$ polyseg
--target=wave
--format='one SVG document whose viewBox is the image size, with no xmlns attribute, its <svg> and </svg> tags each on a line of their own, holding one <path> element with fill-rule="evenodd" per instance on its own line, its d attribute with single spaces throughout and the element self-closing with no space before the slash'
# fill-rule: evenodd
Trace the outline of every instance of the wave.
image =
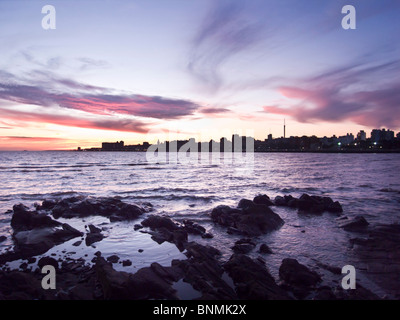
<svg viewBox="0 0 400 320">
<path fill-rule="evenodd" d="M 217 200 L 220 200 L 220 198 L 215 196 L 207 196 L 185 195 L 179 195 L 172 194 L 168 195 L 135 195 L 122 197 L 120 197 L 124 199 L 139 200 L 149 200 L 153 199 L 154 200 L 175 201 L 182 201 L 180 200 L 189 201 L 200 201 L 209 202 Z M 134 192 L 130 191 L 126 191 L 122 192 L 115 192 L 113 193 L 119 195 L 124 194 L 130 194 Z"/>
</svg>

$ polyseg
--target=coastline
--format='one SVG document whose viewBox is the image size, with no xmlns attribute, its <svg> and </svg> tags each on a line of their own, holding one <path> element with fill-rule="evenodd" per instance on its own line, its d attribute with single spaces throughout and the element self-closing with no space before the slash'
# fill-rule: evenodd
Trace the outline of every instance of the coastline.
<svg viewBox="0 0 400 320">
<path fill-rule="evenodd" d="M 213 223 L 220 226 L 222 232 L 241 237 L 232 248 L 232 254 L 228 261 L 221 260 L 219 249 L 189 238 L 193 235 L 206 242 L 214 236 L 203 227 L 190 219 L 178 222 L 167 216 L 154 212 L 150 203 L 143 205 L 129 205 L 116 198 L 98 198 L 76 197 L 44 201 L 32 211 L 23 205 L 16 205 L 9 214 L 13 235 L 14 249 L 0 256 L 1 269 L 0 273 L 0 299 L 82 299 L 86 300 L 119 299 L 189 299 L 188 289 L 184 290 L 187 296 L 182 296 L 181 287 L 189 286 L 192 298 L 210 300 L 292 300 L 357 300 L 400 299 L 400 292 L 393 277 L 400 271 L 400 265 L 393 262 L 400 256 L 400 229 L 397 225 L 372 226 L 363 218 L 349 218 L 344 215 L 340 203 L 329 198 L 304 195 L 299 198 L 287 196 L 271 199 L 266 195 L 260 195 L 251 200 L 242 199 L 236 207 L 220 205 L 208 213 Z M 279 270 L 279 280 L 272 277 L 265 262 L 265 257 L 273 253 L 268 247 L 268 243 L 260 243 L 257 239 L 260 234 L 277 232 L 285 222 L 274 211 L 274 207 L 288 207 L 300 214 L 319 215 L 326 211 L 331 212 L 332 216 L 321 216 L 320 219 L 335 219 L 344 232 L 355 232 L 350 244 L 357 247 L 357 252 L 367 265 L 373 261 L 373 273 L 378 274 L 386 287 L 392 283 L 393 295 L 379 296 L 360 285 L 354 290 L 344 291 L 339 284 L 342 278 L 341 266 L 328 265 L 323 261 L 318 261 L 319 271 L 301 264 L 295 259 L 284 259 Z M 132 232 L 147 233 L 156 244 L 172 243 L 187 259 L 172 260 L 170 266 L 162 266 L 155 260 L 147 267 L 141 268 L 134 273 L 115 270 L 116 265 L 129 265 L 131 261 L 120 261 L 118 254 L 106 257 L 98 250 L 93 256 L 70 257 L 66 254 L 56 260 L 55 255 L 45 256 L 50 249 L 66 241 L 74 241 L 74 245 L 94 247 L 106 237 L 106 231 L 116 223 L 133 222 Z M 40 285 L 40 267 L 47 264 L 54 265 L 57 271 L 57 291 L 44 291 Z M 110 221 L 96 226 L 91 224 L 87 225 L 84 230 L 77 230 L 66 223 L 60 223 L 58 219 L 87 219 L 91 216 L 103 216 Z M 4 268 L 6 261 L 21 261 L 18 269 Z M 323 269 L 337 280 L 327 283 L 321 273 Z M 36 235 L 36 244 L 28 241 L 27 234 Z M 6 284 L 17 280 L 20 285 L 10 288 Z M 254 259 L 247 255 L 257 250 L 258 257 Z M 388 262 L 392 269 L 386 271 Z"/>
</svg>

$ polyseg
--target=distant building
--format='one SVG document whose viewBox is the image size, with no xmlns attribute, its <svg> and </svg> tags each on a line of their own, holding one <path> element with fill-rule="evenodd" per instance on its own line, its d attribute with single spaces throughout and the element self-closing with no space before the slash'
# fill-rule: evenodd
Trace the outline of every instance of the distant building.
<svg viewBox="0 0 400 320">
<path fill-rule="evenodd" d="M 124 149 L 124 141 L 121 141 L 119 142 L 112 143 L 108 142 L 103 142 L 102 145 L 102 150 L 105 151 L 123 151 Z"/>
<path fill-rule="evenodd" d="M 378 129 L 373 129 L 371 133 L 371 142 L 376 143 L 387 141 L 393 141 L 394 139 L 394 131 L 388 130 L 387 131 L 384 127 L 382 130 Z"/>
<path fill-rule="evenodd" d="M 357 139 L 359 142 L 364 141 L 366 141 L 367 137 L 366 139 L 366 132 L 363 130 L 361 130 L 357 135 Z"/>
<path fill-rule="evenodd" d="M 272 134 L 269 134 L 268 137 L 268 141 L 272 141 L 273 139 L 273 138 Z"/>
<path fill-rule="evenodd" d="M 349 145 L 353 142 L 354 142 L 355 138 L 354 140 L 354 135 L 352 134 L 347 133 L 347 135 L 345 136 L 340 136 L 337 140 L 339 145 L 340 142 L 340 145 L 345 146 Z"/>
<path fill-rule="evenodd" d="M 399 139 L 400 141 L 400 132 L 398 132 L 396 136 L 398 141 Z"/>
</svg>

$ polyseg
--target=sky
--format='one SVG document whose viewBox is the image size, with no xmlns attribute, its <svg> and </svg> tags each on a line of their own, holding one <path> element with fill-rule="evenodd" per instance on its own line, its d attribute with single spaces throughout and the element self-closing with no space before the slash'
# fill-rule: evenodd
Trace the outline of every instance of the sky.
<svg viewBox="0 0 400 320">
<path fill-rule="evenodd" d="M 400 132 L 400 2 L 396 0 L 175 0 L 58 0 L 0 0 L 0 150 L 45 150 L 99 147 L 103 141 L 124 141 L 129 144 L 195 137 L 198 141 L 206 141 L 235 133 L 251 135 L 260 140 L 266 139 L 268 134 L 278 137 L 283 136 L 283 123 L 286 119 L 286 136 L 316 135 L 320 137 L 353 133 L 364 130 L 368 133 L 374 128 L 385 128 Z M 356 30 L 342 29 L 342 7 L 351 4 L 356 10 Z M 56 11 L 56 28 L 47 30 L 42 27 L 44 5 L 52 5 Z"/>
</svg>

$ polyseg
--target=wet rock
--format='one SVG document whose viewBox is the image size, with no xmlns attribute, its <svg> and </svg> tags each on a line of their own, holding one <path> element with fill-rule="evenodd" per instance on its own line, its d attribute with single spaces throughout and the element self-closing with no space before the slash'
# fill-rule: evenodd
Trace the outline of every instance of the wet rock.
<svg viewBox="0 0 400 320">
<path fill-rule="evenodd" d="M 43 290 L 38 279 L 37 279 L 30 273 L 15 271 L 9 272 L 0 272 L 0 295 L 3 299 L 8 300 L 30 300 L 37 299 L 42 297 Z"/>
<path fill-rule="evenodd" d="M 90 224 L 89 226 L 88 224 L 89 232 L 92 233 L 101 233 L 102 230 L 101 229 L 94 226 L 95 225 Z"/>
<path fill-rule="evenodd" d="M 258 236 L 280 228 L 284 223 L 284 221 L 266 205 L 256 204 L 250 200 L 242 199 L 239 203 L 239 208 L 231 208 L 227 206 L 221 205 L 213 209 L 211 213 L 211 217 L 214 222 L 226 227 L 235 228 L 230 230 L 236 230 L 241 234 L 251 236 Z"/>
<path fill-rule="evenodd" d="M 265 195 L 257 195 L 253 200 L 253 201 L 255 204 L 259 204 L 269 206 L 275 205 L 274 204 L 267 195 L 263 194 Z"/>
<path fill-rule="evenodd" d="M 25 258 L 44 253 L 54 246 L 60 244 L 73 238 L 82 236 L 82 233 L 77 230 L 66 224 L 62 224 L 60 228 L 38 228 L 30 230 L 21 231 L 14 233 L 13 238 L 15 245 L 14 251 L 18 252 L 21 257 Z"/>
<path fill-rule="evenodd" d="M 61 225 L 61 224 L 45 214 L 40 214 L 35 211 L 31 211 L 25 206 L 21 204 L 17 205 L 14 205 L 13 210 L 13 215 L 11 219 L 11 224 L 12 228 L 16 231 L 22 231 L 31 230 L 35 228 L 44 227 L 53 227 Z"/>
<path fill-rule="evenodd" d="M 400 299 L 400 288 L 399 284 L 400 264 L 400 224 L 394 224 L 390 225 L 384 224 L 374 226 L 370 226 L 363 238 L 356 238 L 350 240 L 353 245 L 353 249 L 362 264 L 365 266 L 367 275 L 370 278 L 396 299 Z"/>
<path fill-rule="evenodd" d="M 236 293 L 234 291 L 222 278 L 224 271 L 217 258 L 221 253 L 216 249 L 209 246 L 204 246 L 194 242 L 189 242 L 186 247 L 187 249 L 186 254 L 189 259 L 182 261 L 173 260 L 172 265 L 178 268 L 177 270 L 181 270 L 184 281 L 192 285 L 195 290 L 201 292 L 202 296 L 200 299 L 237 299 Z"/>
<path fill-rule="evenodd" d="M 171 219 L 167 217 L 154 215 L 150 215 L 150 216 L 141 222 L 141 223 L 144 227 L 148 227 L 153 229 L 157 229 L 164 228 L 170 231 L 173 231 L 179 229 L 178 225 L 174 223 Z"/>
<path fill-rule="evenodd" d="M 295 259 L 287 258 L 283 260 L 281 265 L 279 269 L 279 274 L 280 278 L 286 282 L 287 284 L 292 285 L 298 287 L 312 287 L 317 285 L 321 281 L 321 277 L 315 272 L 310 270 L 305 266 L 301 264 Z"/>
<path fill-rule="evenodd" d="M 264 244 L 261 244 L 259 249 L 258 252 L 262 254 L 271 254 L 273 253 L 271 249 L 267 246 L 269 245 L 267 245 L 263 243 Z"/>
<path fill-rule="evenodd" d="M 233 279 L 236 289 L 237 294 L 240 299 L 255 300 L 287 300 L 289 297 L 284 290 L 279 287 L 264 265 L 259 262 L 253 260 L 247 256 L 242 254 L 233 254 L 228 262 L 224 265 L 224 269 L 228 272 L 229 276 Z"/>
<path fill-rule="evenodd" d="M 113 263 L 118 263 L 118 262 L 120 258 L 116 255 L 112 255 L 108 257 L 107 256 L 107 261 L 112 263 L 115 264 Z"/>
<path fill-rule="evenodd" d="M 117 221 L 134 220 L 144 213 L 147 210 L 134 204 L 127 204 L 116 198 L 98 198 L 73 197 L 64 199 L 57 202 L 52 209 L 52 215 L 56 218 L 62 217 L 65 218 L 70 218 L 79 217 L 81 218 L 95 215 L 107 217 L 112 221 Z"/>
<path fill-rule="evenodd" d="M 124 267 L 131 266 L 132 265 L 132 261 L 128 259 L 123 261 L 122 260 L 122 264 Z"/>
<path fill-rule="evenodd" d="M 136 231 L 142 229 L 143 227 L 143 226 L 139 224 L 135 224 L 134 226 L 134 230 Z"/>
<path fill-rule="evenodd" d="M 235 244 L 232 248 L 232 250 L 236 253 L 240 253 L 244 254 L 248 253 L 253 250 L 256 246 L 256 245 L 252 240 L 248 238 L 243 238 L 245 239 L 241 239 L 235 242 Z"/>
<path fill-rule="evenodd" d="M 154 231 L 149 233 L 152 235 L 152 239 L 158 243 L 169 242 L 174 243 L 180 251 L 183 251 L 186 243 L 188 239 L 188 234 L 185 227 L 179 226 L 168 217 L 154 215 L 150 215 L 148 218 L 142 221 L 142 225 L 149 228 Z"/>
<path fill-rule="evenodd" d="M 100 233 L 88 233 L 86 236 L 85 240 L 85 244 L 88 246 L 91 246 L 93 243 L 101 241 L 104 237 L 104 235 Z"/>
<path fill-rule="evenodd" d="M 329 265 L 319 262 L 317 262 L 317 265 L 322 268 L 326 270 L 331 272 L 333 274 L 340 275 L 342 274 L 342 270 L 341 268 Z"/>
<path fill-rule="evenodd" d="M 206 232 L 200 236 L 205 239 L 210 239 L 214 237 L 213 234 L 209 233 L 210 232 Z"/>
<path fill-rule="evenodd" d="M 177 299 L 176 292 L 171 286 L 174 280 L 172 274 L 168 269 L 158 265 L 140 269 L 137 273 L 131 274 L 124 272 L 119 272 L 114 270 L 111 265 L 106 262 L 101 256 L 96 263 L 96 271 L 97 277 L 103 291 L 104 299 L 111 300 L 132 300 L 155 299 Z M 160 276 L 160 272 L 162 272 L 163 276 Z"/>
<path fill-rule="evenodd" d="M 206 233 L 206 229 L 200 225 L 190 220 L 186 219 L 184 220 L 183 221 L 183 226 L 185 230 L 188 234 L 201 235 L 201 236 L 205 234 Z"/>
<path fill-rule="evenodd" d="M 82 243 L 82 241 L 80 240 L 75 242 L 71 245 L 76 246 L 80 246 Z"/>
<path fill-rule="evenodd" d="M 365 229 L 369 224 L 366 219 L 362 216 L 359 215 L 355 217 L 350 219 L 345 220 L 339 224 L 339 227 L 342 228 L 347 231 L 361 231 Z"/>
<path fill-rule="evenodd" d="M 0 236 L 0 243 L 5 241 L 7 238 L 6 236 Z"/>
<path fill-rule="evenodd" d="M 60 268 L 59 267 L 57 260 L 51 257 L 42 257 L 38 262 L 38 266 L 41 270 L 44 266 L 49 265 L 53 266 L 56 269 Z"/>
</svg>

